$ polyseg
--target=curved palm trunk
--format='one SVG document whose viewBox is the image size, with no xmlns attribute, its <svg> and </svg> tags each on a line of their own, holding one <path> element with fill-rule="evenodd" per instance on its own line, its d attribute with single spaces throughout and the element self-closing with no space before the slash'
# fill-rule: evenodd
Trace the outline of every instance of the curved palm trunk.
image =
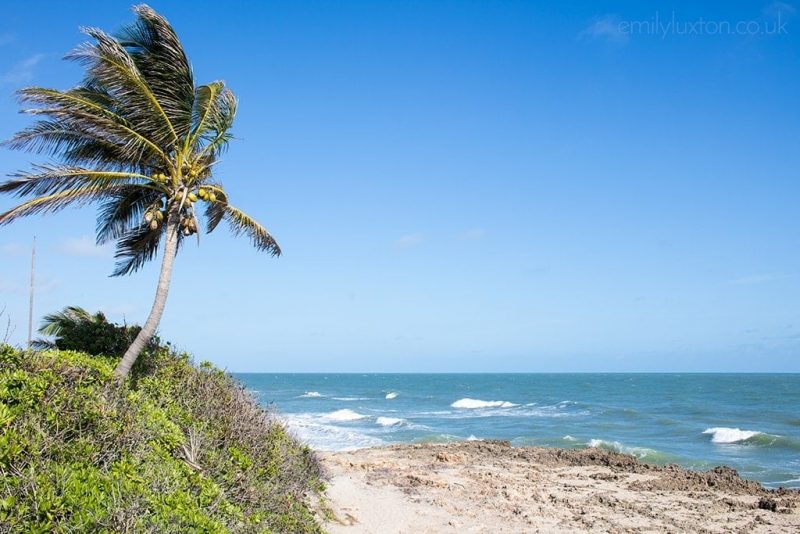
<svg viewBox="0 0 800 534">
<path fill-rule="evenodd" d="M 126 352 L 114 372 L 114 376 L 119 379 L 123 379 L 129 374 L 130 370 L 141 352 L 155 334 L 161 319 L 167 299 L 174 261 L 177 251 L 179 225 L 177 215 L 173 213 L 168 216 L 166 232 L 166 239 L 163 258 L 154 303 L 150 313 L 140 332 Z"/>
</svg>

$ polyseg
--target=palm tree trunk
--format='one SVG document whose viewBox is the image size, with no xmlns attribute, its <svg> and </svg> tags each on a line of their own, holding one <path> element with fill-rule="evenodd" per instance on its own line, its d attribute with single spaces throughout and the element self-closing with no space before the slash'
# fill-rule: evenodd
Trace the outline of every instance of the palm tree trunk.
<svg viewBox="0 0 800 534">
<path fill-rule="evenodd" d="M 163 258 L 154 303 L 150 313 L 143 327 L 120 361 L 114 372 L 114 376 L 118 379 L 124 379 L 129 373 L 140 353 L 155 334 L 161 319 L 167 299 L 173 266 L 177 251 L 179 225 L 177 213 L 170 213 L 167 218 L 166 239 Z"/>
</svg>

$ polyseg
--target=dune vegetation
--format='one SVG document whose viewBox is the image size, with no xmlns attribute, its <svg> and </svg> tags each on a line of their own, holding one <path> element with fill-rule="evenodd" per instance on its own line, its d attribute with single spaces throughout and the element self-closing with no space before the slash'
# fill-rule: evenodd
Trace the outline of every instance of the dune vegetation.
<svg viewBox="0 0 800 534">
<path fill-rule="evenodd" d="M 298 442 L 231 377 L 210 364 L 193 365 L 189 357 L 164 347 L 143 353 L 128 380 L 120 382 L 112 374 L 119 358 L 63 350 L 23 351 L 5 345 L 0 348 L 0 532 L 321 532 L 311 507 L 324 488 L 318 463 L 308 447 Z"/>
</svg>

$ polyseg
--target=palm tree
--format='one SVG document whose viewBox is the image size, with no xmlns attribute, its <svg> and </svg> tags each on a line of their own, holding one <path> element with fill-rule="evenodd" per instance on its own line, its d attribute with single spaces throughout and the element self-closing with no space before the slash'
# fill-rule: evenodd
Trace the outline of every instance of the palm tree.
<svg viewBox="0 0 800 534">
<path fill-rule="evenodd" d="M 42 118 L 5 143 L 11 148 L 49 154 L 56 162 L 34 166 L 30 172 L 18 172 L 0 187 L 0 191 L 31 199 L 0 215 L 0 226 L 24 216 L 55 212 L 69 206 L 99 203 L 96 233 L 98 245 L 116 240 L 116 267 L 112 276 L 133 273 L 155 257 L 163 241 L 163 255 L 154 304 L 144 326 L 124 355 L 114 373 L 120 378 L 125 377 L 143 348 L 156 332 L 166 303 L 174 260 L 183 240 L 199 231 L 198 208 L 202 204 L 207 233 L 212 231 L 225 219 L 235 235 L 246 234 L 256 248 L 278 257 L 281 248 L 267 230 L 242 211 L 231 205 L 223 186 L 213 178 L 213 167 L 231 139 L 231 129 L 238 101 L 221 80 L 196 87 L 192 70 L 178 37 L 167 20 L 145 4 L 133 7 L 137 20 L 113 36 L 91 27 L 81 30 L 94 40 L 82 45 L 66 57 L 84 66 L 86 74 L 80 86 L 64 91 L 35 87 L 19 90 L 19 101 L 32 107 L 23 111 Z"/>
<path fill-rule="evenodd" d="M 120 325 L 108 321 L 105 315 L 99 311 L 93 314 L 78 306 L 68 306 L 61 310 L 45 315 L 37 332 L 47 337 L 33 340 L 32 347 L 39 350 L 57 349 L 78 351 L 93 355 L 122 356 L 140 331 L 141 327 L 134 325 L 130 326 L 126 324 Z M 163 348 L 168 348 L 169 344 L 162 344 L 158 336 L 153 336 L 147 345 L 145 350 L 153 352 Z"/>
<path fill-rule="evenodd" d="M 33 340 L 32 345 L 35 348 L 40 350 L 53 349 L 57 347 L 57 340 L 64 332 L 77 326 L 83 323 L 96 323 L 100 321 L 105 321 L 105 317 L 100 313 L 94 316 L 84 309 L 77 306 L 67 306 L 63 310 L 45 315 L 37 332 L 46 336 L 56 338 L 55 340 L 51 340 L 40 338 Z"/>
</svg>

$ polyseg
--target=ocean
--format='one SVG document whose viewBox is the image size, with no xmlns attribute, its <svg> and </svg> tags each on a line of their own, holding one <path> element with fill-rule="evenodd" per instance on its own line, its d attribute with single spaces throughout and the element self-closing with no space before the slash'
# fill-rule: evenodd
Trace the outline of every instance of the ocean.
<svg viewBox="0 0 800 534">
<path fill-rule="evenodd" d="M 719 464 L 736 468 L 744 478 L 757 480 L 769 487 L 800 487 L 800 374 L 244 374 L 235 375 L 266 406 L 272 408 L 297 436 L 318 450 L 343 450 L 397 443 L 445 442 L 469 439 L 504 439 L 516 446 L 530 445 L 568 448 L 599 447 L 631 454 L 653 464 L 675 463 L 691 469 L 708 469 Z"/>
</svg>

